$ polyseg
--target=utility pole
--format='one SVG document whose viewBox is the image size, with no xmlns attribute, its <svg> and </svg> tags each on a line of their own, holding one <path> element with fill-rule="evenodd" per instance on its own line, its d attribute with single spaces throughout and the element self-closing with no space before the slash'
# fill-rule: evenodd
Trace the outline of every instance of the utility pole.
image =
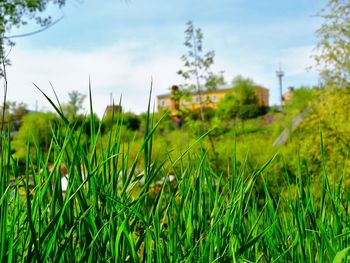
<svg viewBox="0 0 350 263">
<path fill-rule="evenodd" d="M 280 96 L 280 105 L 282 111 L 283 108 L 283 102 L 282 87 L 282 78 L 284 77 L 284 73 L 281 68 L 281 67 L 280 65 L 279 70 L 276 71 L 276 74 L 279 80 L 279 84 Z"/>
</svg>

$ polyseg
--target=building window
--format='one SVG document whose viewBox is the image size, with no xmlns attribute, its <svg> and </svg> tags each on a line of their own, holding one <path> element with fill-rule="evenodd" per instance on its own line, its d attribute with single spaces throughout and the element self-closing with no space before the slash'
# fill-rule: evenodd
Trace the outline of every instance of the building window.
<svg viewBox="0 0 350 263">
<path fill-rule="evenodd" d="M 160 106 L 163 107 L 167 106 L 166 105 L 166 101 L 165 100 L 161 100 L 160 102 Z"/>
<path fill-rule="evenodd" d="M 195 98 L 195 102 L 197 105 L 200 101 L 198 96 L 196 96 Z"/>
<path fill-rule="evenodd" d="M 216 95 L 214 95 L 212 96 L 212 100 L 215 104 L 217 102 L 217 98 Z"/>
</svg>

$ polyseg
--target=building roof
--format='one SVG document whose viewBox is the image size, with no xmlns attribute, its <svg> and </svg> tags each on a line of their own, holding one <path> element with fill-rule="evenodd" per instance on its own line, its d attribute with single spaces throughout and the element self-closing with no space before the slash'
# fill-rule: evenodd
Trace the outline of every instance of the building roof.
<svg viewBox="0 0 350 263">
<path fill-rule="evenodd" d="M 219 85 L 217 89 L 213 90 L 204 90 L 203 89 L 202 94 L 207 94 L 213 92 L 225 92 L 229 90 L 233 90 L 234 88 L 230 85 Z M 163 98 L 169 97 L 172 94 L 170 93 L 165 93 L 167 94 L 162 94 L 157 96 L 158 99 Z M 263 87 L 259 85 L 255 85 L 254 87 L 260 89 L 265 90 L 269 92 L 269 90 L 268 89 Z M 197 91 L 194 91 L 189 94 L 197 94 Z"/>
</svg>

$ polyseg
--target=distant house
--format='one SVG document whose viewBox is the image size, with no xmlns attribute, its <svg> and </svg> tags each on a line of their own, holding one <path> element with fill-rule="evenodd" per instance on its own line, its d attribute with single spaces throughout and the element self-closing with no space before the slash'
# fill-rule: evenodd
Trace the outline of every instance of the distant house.
<svg viewBox="0 0 350 263">
<path fill-rule="evenodd" d="M 211 108 L 216 109 L 219 104 L 228 92 L 232 92 L 234 95 L 234 88 L 227 86 L 222 86 L 215 90 L 207 91 L 202 92 L 200 98 L 197 92 L 194 92 L 185 98 L 180 98 L 180 102 L 179 100 L 178 103 L 172 94 L 178 89 L 176 85 L 172 87 L 172 92 L 170 93 L 157 96 L 157 105 L 158 111 L 169 109 L 168 110 L 188 109 L 195 111 L 199 109 L 204 104 L 205 108 Z M 254 88 L 258 100 L 258 104 L 263 107 L 269 107 L 269 90 L 261 86 L 255 86 Z"/>
<path fill-rule="evenodd" d="M 291 100 L 292 97 L 294 92 L 294 87 L 289 87 L 287 92 L 285 92 L 282 96 L 283 105 L 284 105 L 290 100 Z"/>
<path fill-rule="evenodd" d="M 122 112 L 122 106 L 118 105 L 113 105 L 113 104 L 111 105 L 107 105 L 106 110 L 105 108 L 105 113 L 106 115 L 109 114 L 115 113 Z"/>
</svg>

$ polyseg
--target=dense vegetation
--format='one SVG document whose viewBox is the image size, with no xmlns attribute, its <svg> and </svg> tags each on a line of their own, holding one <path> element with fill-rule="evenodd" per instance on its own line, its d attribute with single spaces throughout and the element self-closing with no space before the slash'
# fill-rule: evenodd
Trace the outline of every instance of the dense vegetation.
<svg viewBox="0 0 350 263">
<path fill-rule="evenodd" d="M 272 149 L 273 135 L 279 133 L 282 123 L 288 123 L 288 115 L 271 112 L 260 118 L 247 121 L 243 127 L 236 121 L 226 122 L 229 128 L 218 131 L 214 130 L 217 153 L 211 153 L 207 132 L 198 137 L 185 127 L 174 129 L 165 113 L 158 122 L 158 114 L 147 114 L 140 117 L 139 130 L 130 125 L 133 116 L 118 114 L 109 117 L 110 129 L 103 128 L 104 119 L 100 123 L 93 113 L 78 122 L 69 122 L 57 105 L 58 116 L 51 123 L 52 136 L 47 148 L 30 139 L 27 144 L 23 163 L 12 154 L 12 141 L 2 137 L 0 193 L 1 251 L 1 261 L 60 261 L 64 262 L 85 261 L 149 262 L 153 261 L 188 262 L 241 262 L 287 262 L 313 261 L 322 262 L 342 262 L 346 257 L 349 246 L 349 220 L 348 209 L 349 192 L 346 186 L 347 173 L 338 174 L 339 170 L 347 168 L 340 155 L 328 155 L 329 149 L 343 151 L 343 147 L 336 148 L 330 144 L 327 123 L 321 131 L 315 127 L 316 137 L 311 130 L 317 116 L 321 117 L 325 106 L 298 99 L 285 107 L 285 111 L 297 113 L 300 106 L 316 107 L 300 129 L 309 129 L 308 136 L 302 135 L 308 142 L 310 155 L 306 157 L 296 143 L 300 131 L 296 130 L 289 142 L 279 148 L 280 153 L 275 156 L 276 149 Z M 321 101 L 323 96 L 314 96 L 327 91 L 315 89 L 299 89 L 294 97 L 309 95 Z M 61 169 L 64 164 L 69 174 L 67 191 L 62 194 Z M 332 90 L 332 96 L 345 96 L 346 90 Z M 348 104 L 346 98 L 338 107 L 339 111 Z M 311 150 L 320 153 L 319 160 L 314 158 Z M 340 125 L 337 131 L 348 127 Z M 333 162 L 343 166 L 335 167 Z"/>
</svg>

